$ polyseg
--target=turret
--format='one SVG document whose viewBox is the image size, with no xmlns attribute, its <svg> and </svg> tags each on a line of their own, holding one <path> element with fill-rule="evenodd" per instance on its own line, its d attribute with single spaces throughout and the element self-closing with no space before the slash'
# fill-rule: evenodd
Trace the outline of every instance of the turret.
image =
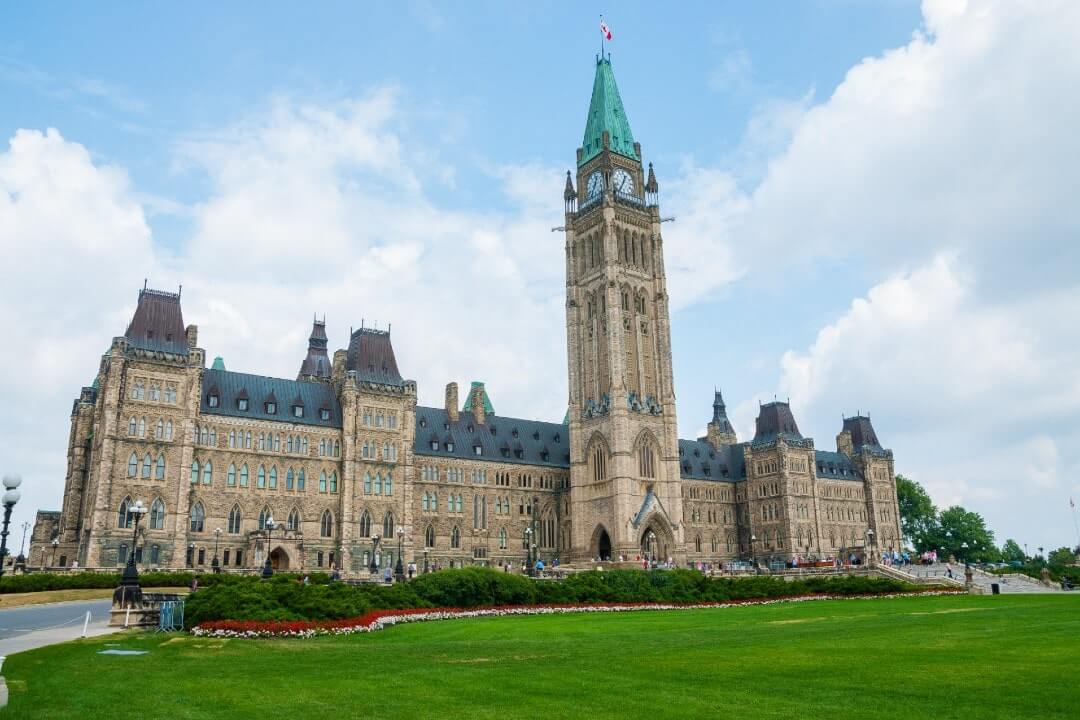
<svg viewBox="0 0 1080 720">
<path fill-rule="evenodd" d="M 723 445 L 737 444 L 738 440 L 735 431 L 726 414 L 726 407 L 720 390 L 716 390 L 714 395 L 713 416 L 707 427 L 707 440 L 715 449 Z"/>
<path fill-rule="evenodd" d="M 297 380 L 325 380 L 330 378 L 332 369 L 327 349 L 328 342 L 325 330 L 325 318 L 322 322 L 315 318 L 309 340 L 309 344 L 307 354 L 301 365 Z"/>
</svg>

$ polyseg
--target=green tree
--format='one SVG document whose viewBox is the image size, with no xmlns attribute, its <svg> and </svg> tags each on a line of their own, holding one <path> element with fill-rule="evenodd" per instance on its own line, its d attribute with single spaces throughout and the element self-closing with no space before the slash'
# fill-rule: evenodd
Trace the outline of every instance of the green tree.
<svg viewBox="0 0 1080 720">
<path fill-rule="evenodd" d="M 925 489 L 919 483 L 897 474 L 896 479 L 897 498 L 901 517 L 901 527 L 905 536 L 918 553 L 937 547 L 932 539 L 937 528 L 937 510 Z"/>
<path fill-rule="evenodd" d="M 1001 555 L 1002 561 L 1007 562 L 1017 561 L 1021 562 L 1025 562 L 1025 556 L 1022 548 L 1015 540 L 1010 538 L 1005 542 L 1000 551 Z"/>
<path fill-rule="evenodd" d="M 939 513 L 937 528 L 927 537 L 938 550 L 940 556 L 954 556 L 960 561 L 982 562 L 998 560 L 1000 553 L 994 544 L 993 532 L 987 529 L 984 519 L 977 513 L 967 510 L 960 506 L 953 506 Z"/>
<path fill-rule="evenodd" d="M 1073 564 L 1076 560 L 1076 555 L 1072 549 L 1064 546 L 1050 552 L 1048 559 L 1048 564 L 1052 566 L 1061 566 Z"/>
</svg>

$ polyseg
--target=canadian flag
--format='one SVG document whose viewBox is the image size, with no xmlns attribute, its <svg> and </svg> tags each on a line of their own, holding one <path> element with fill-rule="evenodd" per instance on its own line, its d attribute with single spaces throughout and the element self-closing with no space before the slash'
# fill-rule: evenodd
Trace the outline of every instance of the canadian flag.
<svg viewBox="0 0 1080 720">
<path fill-rule="evenodd" d="M 600 26 L 601 32 L 605 39 L 610 41 L 612 38 L 612 34 L 609 28 L 604 21 L 603 16 L 601 16 L 600 22 Z"/>
</svg>

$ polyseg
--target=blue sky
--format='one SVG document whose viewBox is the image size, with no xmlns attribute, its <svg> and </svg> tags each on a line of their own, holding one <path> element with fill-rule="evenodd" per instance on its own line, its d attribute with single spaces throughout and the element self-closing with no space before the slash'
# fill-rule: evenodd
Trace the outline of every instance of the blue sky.
<svg viewBox="0 0 1080 720">
<path fill-rule="evenodd" d="M 1080 338 L 1050 320 L 1080 303 L 1070 267 L 1077 214 L 1063 188 L 1075 187 L 1076 170 L 1067 163 L 1078 104 L 1060 94 L 1079 73 L 1067 33 L 1078 22 L 1071 3 L 819 0 L 814 2 L 686 3 L 673 10 L 650 3 L 479 3 L 321 4 L 313 8 L 284 3 L 74 5 L 48 2 L 0 6 L 0 136 L 0 238 L 24 267 L 7 282 L 0 306 L 38 370 L 4 390 L 34 422 L 12 426 L 22 448 L 11 460 L 30 481 L 22 513 L 59 504 L 69 401 L 95 371 L 100 351 L 125 325 L 143 277 L 161 288 L 185 284 L 185 318 L 200 325 L 202 345 L 234 369 L 290 376 L 301 358 L 311 312 L 328 313 L 331 345 L 343 346 L 349 325 L 393 322 L 399 365 L 420 382 L 421 402 L 438 404 L 444 382 L 485 378 L 499 412 L 554 419 L 565 409 L 565 341 L 562 324 L 561 216 L 562 177 L 581 141 L 603 11 L 616 37 L 608 46 L 631 125 L 660 179 L 662 208 L 678 218 L 666 231 L 681 436 L 695 436 L 707 422 L 714 384 L 721 386 L 743 438 L 750 432 L 758 400 L 791 396 L 802 430 L 830 450 L 843 414 L 869 410 L 900 471 L 921 480 L 942 504 L 960 502 L 985 514 L 998 534 L 1049 546 L 1076 543 L 1066 498 L 1079 494 L 1080 382 L 1076 374 Z M 77 308 L 64 301 L 74 286 L 83 296 Z M 26 310 L 27 294 L 51 298 Z"/>
</svg>

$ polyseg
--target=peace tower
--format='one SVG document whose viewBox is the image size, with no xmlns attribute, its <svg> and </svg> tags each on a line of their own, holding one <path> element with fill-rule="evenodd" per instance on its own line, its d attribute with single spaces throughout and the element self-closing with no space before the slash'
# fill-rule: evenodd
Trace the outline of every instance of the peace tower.
<svg viewBox="0 0 1080 720">
<path fill-rule="evenodd" d="M 657 183 L 651 165 L 645 178 L 640 144 L 635 141 L 613 74 L 610 57 L 597 57 L 594 83 L 582 146 L 577 151 L 577 191 L 568 172 L 565 194 L 567 325 L 571 459 L 572 554 L 574 558 L 633 558 L 640 554 L 663 558 L 684 556 L 678 442 L 670 344 L 669 317 Z"/>
</svg>

